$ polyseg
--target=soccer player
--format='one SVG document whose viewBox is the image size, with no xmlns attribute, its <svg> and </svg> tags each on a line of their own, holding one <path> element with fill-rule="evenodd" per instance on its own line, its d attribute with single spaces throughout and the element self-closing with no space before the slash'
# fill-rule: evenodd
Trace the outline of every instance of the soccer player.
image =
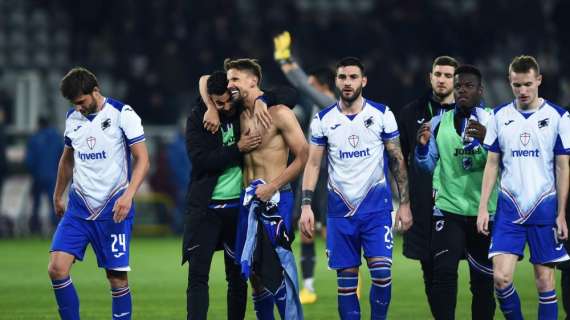
<svg viewBox="0 0 570 320">
<path fill-rule="evenodd" d="M 303 177 L 301 231 L 308 237 L 313 237 L 314 215 L 311 208 L 312 194 L 318 179 L 319 168 L 325 151 L 327 152 L 329 179 L 327 238 L 327 251 L 330 268 L 337 271 L 338 287 L 338 309 L 341 319 L 360 319 L 360 306 L 356 295 L 359 267 L 361 263 L 361 247 L 367 261 L 372 280 L 370 295 L 372 319 L 386 319 L 391 296 L 391 271 L 393 242 L 391 213 L 392 207 L 390 189 L 385 169 L 384 152 L 388 152 L 390 169 L 398 185 L 400 196 L 400 205 L 397 211 L 395 224 L 398 230 L 408 230 L 412 223 L 409 201 L 407 175 L 403 156 L 400 148 L 398 128 L 393 114 L 387 106 L 364 98 L 361 93 L 367 82 L 364 67 L 358 58 L 348 57 L 338 61 L 336 72 L 336 86 L 341 94 L 340 100 L 317 114 L 312 120 L 309 157 Z"/>
<path fill-rule="evenodd" d="M 410 195 L 410 204 L 414 222 L 411 228 L 403 235 L 403 253 L 407 258 L 419 260 L 423 275 L 426 296 L 433 314 L 431 295 L 432 273 L 433 269 L 431 251 L 432 218 L 434 202 L 433 200 L 432 175 L 418 168 L 414 160 L 414 152 L 416 145 L 416 135 L 421 125 L 430 121 L 433 117 L 453 108 L 454 99 L 453 90 L 453 76 L 458 63 L 454 58 L 447 56 L 439 56 L 433 61 L 429 75 L 430 88 L 422 96 L 403 107 L 396 115 L 400 136 L 402 152 L 408 168 Z"/>
<path fill-rule="evenodd" d="M 457 295 L 458 264 L 463 257 L 467 258 L 470 270 L 470 287 L 473 294 L 471 308 L 473 320 L 494 319 L 495 305 L 493 289 L 492 264 L 487 256 L 490 238 L 477 232 L 477 217 L 481 186 L 487 153 L 481 145 L 486 133 L 485 125 L 491 116 L 489 112 L 481 106 L 483 92 L 481 72 L 475 67 L 470 65 L 463 65 L 455 70 L 454 85 L 455 109 L 433 117 L 430 122 L 423 124 L 418 132 L 418 142 L 415 154 L 417 167 L 434 176 L 435 204 L 431 246 L 433 261 L 433 278 L 431 296 L 434 319 L 455 319 L 455 310 Z M 495 211 L 497 195 L 494 191 L 488 205 L 491 212 Z"/>
<path fill-rule="evenodd" d="M 568 233 L 565 217 L 569 178 L 570 126 L 570 115 L 563 109 L 539 96 L 538 90 L 542 80 L 538 63 L 533 56 L 522 56 L 514 57 L 509 66 L 509 79 L 515 100 L 494 109 L 494 116 L 488 125 L 484 145 L 489 151 L 483 179 L 477 224 L 479 232 L 489 235 L 489 199 L 496 182 L 498 169 L 501 162 L 501 175 L 497 208 L 492 234 L 489 256 L 493 261 L 494 284 L 501 310 L 507 319 L 522 319 L 521 304 L 513 283 L 513 275 L 517 261 L 523 257 L 525 245 L 528 241 L 530 252 L 530 262 L 534 265 L 535 281 L 539 296 L 538 319 L 557 319 L 557 300 L 554 281 L 554 266 L 559 262 L 569 259 L 561 241 L 567 239 Z"/>
<path fill-rule="evenodd" d="M 324 67 L 313 69 L 307 74 L 294 60 L 291 55 L 291 37 L 289 32 L 285 31 L 274 38 L 274 44 L 275 48 L 274 55 L 275 59 L 280 65 L 282 71 L 290 83 L 301 92 L 303 98 L 305 98 L 301 104 L 308 119 L 311 119 L 314 114 L 335 102 L 334 87 L 334 80 L 335 76 L 334 71 Z M 301 259 L 300 263 L 303 280 L 303 288 L 300 292 L 300 300 L 302 304 L 311 304 L 316 302 L 317 296 L 314 286 L 315 252 L 315 248 L 314 239 L 308 238 L 301 232 Z M 317 213 L 317 218 L 320 223 L 321 234 L 326 234 L 326 193 L 327 195 L 326 184 L 327 178 L 326 166 L 323 165 L 320 174 L 322 177 L 316 187 L 315 194 L 315 200 L 312 204 L 313 211 Z"/>
<path fill-rule="evenodd" d="M 258 319 L 273 319 L 273 310 L 276 303 L 282 319 L 302 319 L 303 315 L 298 295 L 298 283 L 294 258 L 290 249 L 292 230 L 292 214 L 293 196 L 290 185 L 302 170 L 307 159 L 307 144 L 302 131 L 291 109 L 283 105 L 270 106 L 269 111 L 272 121 L 268 129 L 261 125 L 253 113 L 256 100 L 264 100 L 263 93 L 259 87 L 261 80 L 261 67 L 254 59 L 240 59 L 234 60 L 226 59 L 224 66 L 227 72 L 228 86 L 233 100 L 243 103 L 244 109 L 240 116 L 241 130 L 253 134 L 260 134 L 262 138 L 261 144 L 254 150 L 244 156 L 244 182 L 255 190 L 255 198 L 263 208 L 263 213 L 255 212 L 257 219 L 266 226 L 265 222 L 277 228 L 276 234 L 270 234 L 272 247 L 279 257 L 279 266 L 273 265 L 268 272 L 283 275 L 283 282 L 275 292 L 267 289 L 269 278 L 258 275 L 267 270 L 263 260 L 259 269 L 253 269 L 254 274 L 250 279 L 252 283 L 254 306 Z M 246 228 L 243 233 L 238 231 L 236 250 L 237 260 L 241 262 L 243 271 L 244 260 L 247 256 L 247 242 L 251 239 L 250 234 L 257 231 Z M 246 210 L 253 211 L 250 207 L 244 207 L 239 219 L 246 217 L 240 221 L 249 223 Z M 294 156 L 294 160 L 288 165 L 289 149 Z M 271 211 L 269 201 L 277 204 L 275 211 Z M 256 246 L 262 251 L 266 242 L 262 241 Z M 246 239 L 239 237 L 248 234 Z M 248 213 L 251 219 L 252 212 Z"/>
<path fill-rule="evenodd" d="M 149 168 L 149 163 L 143 128 L 140 119 L 131 106 L 102 95 L 97 79 L 93 73 L 81 67 L 77 67 L 68 72 L 62 80 L 60 86 L 61 94 L 75 106 L 68 112 L 64 137 L 65 147 L 60 160 L 53 200 L 56 214 L 62 218 L 53 237 L 48 269 L 58 306 L 61 319 L 79 319 L 79 299 L 69 274 L 74 261 L 83 259 L 87 245 L 91 244 L 97 259 L 98 266 L 105 269 L 111 287 L 112 303 L 112 319 L 131 319 L 132 309 L 127 273 L 131 269 L 129 263 L 131 232 L 134 214 L 133 199 Z M 63 194 L 71 179 L 67 209 L 63 199 Z M 131 154 L 134 159 L 134 166 L 131 171 Z"/>
</svg>

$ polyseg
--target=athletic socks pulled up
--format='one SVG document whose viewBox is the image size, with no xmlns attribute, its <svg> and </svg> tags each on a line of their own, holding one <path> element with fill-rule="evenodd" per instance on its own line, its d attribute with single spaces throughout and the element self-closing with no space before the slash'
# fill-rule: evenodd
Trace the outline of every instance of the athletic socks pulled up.
<svg viewBox="0 0 570 320">
<path fill-rule="evenodd" d="M 368 265 L 371 275 L 372 284 L 370 290 L 371 319 L 376 320 L 382 320 L 386 319 L 391 297 L 391 261 L 381 260 L 379 261 L 375 261 L 368 263 Z"/>
<path fill-rule="evenodd" d="M 557 299 L 555 290 L 544 292 L 539 292 L 539 296 L 538 319 L 551 320 L 559 319 L 558 318 Z"/>
<path fill-rule="evenodd" d="M 495 288 L 496 295 L 499 301 L 500 307 L 504 315 L 507 320 L 519 320 L 523 319 L 522 314 L 520 300 L 512 282 L 508 286 L 503 289 Z"/>
<path fill-rule="evenodd" d="M 70 277 L 58 280 L 52 280 L 52 285 L 58 306 L 59 313 L 62 320 L 79 320 L 79 299 Z"/>
<path fill-rule="evenodd" d="M 347 320 L 360 319 L 360 314 L 361 314 L 359 302 L 356 294 L 358 283 L 358 273 L 356 273 L 345 271 L 337 271 L 338 295 L 338 309 L 341 320 Z"/>
<path fill-rule="evenodd" d="M 128 286 L 127 287 L 117 288 L 111 288 L 112 302 L 112 310 L 113 320 L 130 320 L 132 316 L 132 303 L 130 290 Z"/>
</svg>

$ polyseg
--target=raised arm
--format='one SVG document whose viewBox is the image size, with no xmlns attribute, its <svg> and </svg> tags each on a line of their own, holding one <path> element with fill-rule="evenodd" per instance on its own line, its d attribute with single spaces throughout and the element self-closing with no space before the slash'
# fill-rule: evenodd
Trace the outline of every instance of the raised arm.
<svg viewBox="0 0 570 320">
<path fill-rule="evenodd" d="M 202 75 L 199 80 L 199 90 L 200 96 L 208 109 L 204 115 L 203 122 L 203 127 L 212 133 L 216 133 L 220 125 L 220 121 L 219 114 L 214 103 L 208 94 L 207 87 L 207 81 L 210 76 L 208 75 Z"/>
<path fill-rule="evenodd" d="M 53 196 L 53 200 L 55 212 L 58 217 L 62 217 L 65 211 L 65 204 L 63 200 L 63 195 L 72 177 L 74 164 L 74 156 L 73 158 L 74 149 L 70 147 L 65 146 L 58 165 L 58 169 L 56 183 Z"/>
</svg>

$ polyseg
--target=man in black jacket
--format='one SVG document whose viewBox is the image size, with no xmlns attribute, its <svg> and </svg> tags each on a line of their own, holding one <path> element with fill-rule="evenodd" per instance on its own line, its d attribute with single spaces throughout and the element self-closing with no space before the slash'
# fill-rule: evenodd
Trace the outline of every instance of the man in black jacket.
<svg viewBox="0 0 570 320">
<path fill-rule="evenodd" d="M 431 287 L 433 266 L 430 248 L 433 209 L 432 184 L 432 176 L 416 168 L 414 161 L 414 152 L 416 145 L 416 133 L 422 124 L 430 121 L 432 117 L 437 115 L 441 112 L 452 108 L 454 103 L 453 90 L 453 79 L 455 70 L 458 66 L 458 62 L 453 58 L 445 55 L 435 58 L 429 76 L 431 89 L 425 94 L 402 108 L 397 116 L 402 152 L 408 166 L 409 187 L 411 207 L 414 224 L 404 235 L 403 254 L 408 258 L 420 261 L 424 278 L 425 290 L 431 310 Z"/>
<path fill-rule="evenodd" d="M 227 301 L 228 305 L 228 319 L 244 319 L 247 296 L 247 284 L 241 277 L 239 266 L 234 263 L 233 254 L 237 216 L 239 207 L 239 200 L 242 184 L 242 175 L 241 168 L 242 154 L 254 149 L 261 143 L 261 137 L 244 133 L 239 138 L 239 108 L 232 104 L 227 89 L 227 81 L 225 72 L 214 72 L 208 80 L 208 93 L 220 111 L 221 129 L 215 134 L 208 132 L 203 126 L 202 121 L 206 108 L 202 100 L 193 108 L 187 122 L 186 136 L 188 153 L 193 165 L 185 226 L 183 249 L 183 263 L 188 260 L 189 266 L 187 297 L 188 319 L 206 319 L 208 307 L 208 283 L 210 266 L 214 250 L 224 249 L 225 270 L 228 283 Z"/>
<path fill-rule="evenodd" d="M 227 300 L 228 319 L 244 319 L 247 302 L 247 286 L 240 274 L 240 266 L 235 264 L 233 251 L 235 245 L 237 218 L 240 204 L 239 199 L 243 184 L 242 173 L 242 155 L 258 147 L 261 142 L 261 136 L 246 132 L 240 134 L 240 119 L 241 106 L 231 102 L 230 95 L 227 89 L 227 78 L 225 72 L 215 72 L 206 79 L 208 98 L 214 103 L 219 115 L 219 129 L 213 134 L 203 122 L 207 107 L 201 98 L 193 108 L 187 121 L 186 136 L 187 149 L 193 166 L 185 223 L 183 246 L 183 263 L 189 261 L 187 297 L 187 319 L 207 319 L 209 299 L 208 294 L 208 283 L 210 267 L 214 251 L 223 249 L 226 275 L 226 279 L 228 283 Z M 278 101 L 290 107 L 295 105 L 295 92 L 288 88 L 281 88 L 277 91 L 264 93 L 269 107 Z"/>
</svg>

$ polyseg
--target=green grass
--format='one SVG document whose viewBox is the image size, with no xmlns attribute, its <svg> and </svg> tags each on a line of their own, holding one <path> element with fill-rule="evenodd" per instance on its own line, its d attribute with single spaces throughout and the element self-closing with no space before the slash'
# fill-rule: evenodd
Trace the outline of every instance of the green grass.
<svg viewBox="0 0 570 320">
<path fill-rule="evenodd" d="M 132 243 L 131 258 L 130 286 L 133 293 L 134 319 L 185 319 L 185 291 L 187 279 L 187 267 L 180 266 L 180 238 L 135 238 Z M 15 240 L 0 240 L 0 319 L 57 319 L 57 309 L 47 272 L 49 241 L 36 239 L 19 239 Z M 397 237 L 394 251 L 392 300 L 389 313 L 390 319 L 431 319 L 425 296 L 419 263 L 405 258 L 401 254 L 401 238 Z M 73 281 L 80 296 L 81 314 L 84 319 L 110 319 L 111 299 L 104 271 L 97 268 L 93 252 L 89 248 L 84 261 L 75 264 L 72 270 Z M 336 284 L 335 273 L 327 269 L 323 242 L 318 241 L 318 258 L 315 287 L 319 296 L 316 304 L 303 307 L 307 319 L 337 319 Z M 210 280 L 210 300 L 209 319 L 225 319 L 225 281 L 222 256 L 217 252 L 213 262 Z M 522 301 L 523 311 L 528 319 L 537 319 L 537 296 L 530 263 L 526 260 L 518 264 L 515 282 Z M 466 262 L 461 263 L 458 303 L 456 311 L 457 319 L 470 319 L 470 294 L 468 288 L 468 272 Z M 361 303 L 364 320 L 369 318 L 368 296 L 369 280 L 368 270 L 364 267 L 361 271 L 364 281 Z M 251 301 L 247 308 L 247 319 L 255 319 Z M 502 315 L 497 311 L 497 318 L 502 320 Z M 564 314 L 559 303 L 560 315 Z M 297 240 L 295 250 L 299 252 Z M 556 292 L 560 293 L 559 284 Z"/>
</svg>

